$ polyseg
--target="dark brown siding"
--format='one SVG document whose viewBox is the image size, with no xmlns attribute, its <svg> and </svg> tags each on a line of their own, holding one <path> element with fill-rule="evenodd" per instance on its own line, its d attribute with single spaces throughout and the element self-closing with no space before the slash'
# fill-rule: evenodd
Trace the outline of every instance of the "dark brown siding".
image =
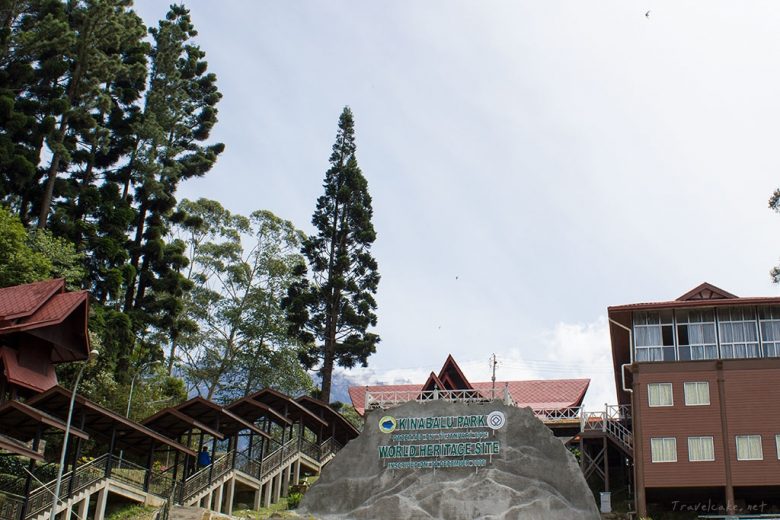
<svg viewBox="0 0 780 520">
<path fill-rule="evenodd" d="M 717 363 L 713 361 L 641 364 L 635 374 L 638 409 L 634 412 L 640 414 L 641 432 L 634 432 L 642 437 L 642 456 L 646 487 L 697 487 L 726 485 L 723 430 L 721 421 Z M 780 463 L 775 445 L 775 435 L 780 433 L 780 360 L 725 360 L 723 366 L 726 410 L 729 434 L 728 438 L 733 486 L 780 485 Z M 735 435 L 761 434 L 764 460 L 760 461 L 737 461 Z M 651 463 L 650 440 L 654 437 L 675 437 L 677 441 L 677 463 Z M 713 436 L 715 462 L 688 462 L 688 440 L 689 436 Z M 709 382 L 710 406 L 685 406 L 683 382 L 705 381 Z M 674 402 L 672 407 L 648 407 L 647 383 L 672 383 Z"/>
<path fill-rule="evenodd" d="M 732 472 L 734 486 L 775 485 L 780 484 L 780 464 L 775 443 L 775 435 L 780 433 L 780 369 L 738 370 L 726 370 L 724 372 L 725 377 L 726 409 L 731 437 L 731 451 L 733 455 Z M 762 438 L 763 461 L 737 461 L 735 435 L 759 434 Z"/>
<path fill-rule="evenodd" d="M 716 372 L 712 371 L 678 372 L 668 372 L 645 374 L 640 371 L 638 379 L 641 395 L 639 401 L 639 411 L 642 415 L 643 456 L 645 472 L 645 483 L 646 487 L 725 486 L 725 475 L 723 441 L 721 430 Z M 715 462 L 688 462 L 688 440 L 689 436 L 713 436 Z M 651 444 L 650 439 L 656 437 L 675 437 L 677 444 L 677 463 L 652 463 L 651 458 Z M 705 381 L 709 383 L 710 395 L 710 405 L 700 406 L 685 406 L 683 382 Z M 648 383 L 672 383 L 674 405 L 670 407 L 648 407 L 647 387 Z"/>
</svg>

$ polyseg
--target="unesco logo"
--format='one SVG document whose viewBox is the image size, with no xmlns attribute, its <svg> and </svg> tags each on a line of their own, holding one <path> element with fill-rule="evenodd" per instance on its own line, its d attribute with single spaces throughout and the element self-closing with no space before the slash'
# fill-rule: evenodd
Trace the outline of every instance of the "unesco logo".
<svg viewBox="0 0 780 520">
<path fill-rule="evenodd" d="M 380 419 L 379 424 L 380 431 L 384 433 L 392 433 L 396 428 L 397 423 L 395 418 L 391 416 L 385 416 Z"/>
<path fill-rule="evenodd" d="M 500 411 L 494 411 L 487 415 L 487 423 L 490 428 L 494 430 L 498 430 L 504 426 L 506 422 L 506 418 L 504 413 Z"/>
</svg>

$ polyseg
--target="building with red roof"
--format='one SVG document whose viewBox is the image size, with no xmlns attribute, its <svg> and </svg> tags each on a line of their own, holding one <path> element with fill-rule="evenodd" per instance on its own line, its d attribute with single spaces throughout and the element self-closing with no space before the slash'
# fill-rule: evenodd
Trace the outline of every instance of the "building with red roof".
<svg viewBox="0 0 780 520">
<path fill-rule="evenodd" d="M 64 279 L 54 279 L 0 289 L 0 402 L 45 391 L 57 385 L 54 364 L 84 360 L 89 356 L 90 346 L 87 329 L 88 309 L 88 295 L 86 291 L 66 292 Z"/>
<path fill-rule="evenodd" d="M 638 517 L 648 516 L 648 505 L 671 510 L 674 504 L 715 504 L 725 513 L 770 513 L 772 508 L 780 508 L 780 345 L 780 297 L 739 297 L 708 283 L 703 283 L 674 300 L 611 306 L 608 310 L 613 361 L 618 401 L 629 413 L 623 415 L 633 443 L 634 485 Z M 761 510 L 748 508 L 762 504 Z"/>
<path fill-rule="evenodd" d="M 349 394 L 353 405 L 358 414 L 362 415 L 373 409 L 385 409 L 410 401 L 420 401 L 436 399 L 459 401 L 480 402 L 494 400 L 500 400 L 512 405 L 531 408 L 536 415 L 562 436 L 573 436 L 580 428 L 581 407 L 586 392 L 590 383 L 589 379 L 532 380 L 524 381 L 470 382 L 450 354 L 438 374 L 432 371 L 424 384 L 354 386 L 349 388 Z"/>
</svg>

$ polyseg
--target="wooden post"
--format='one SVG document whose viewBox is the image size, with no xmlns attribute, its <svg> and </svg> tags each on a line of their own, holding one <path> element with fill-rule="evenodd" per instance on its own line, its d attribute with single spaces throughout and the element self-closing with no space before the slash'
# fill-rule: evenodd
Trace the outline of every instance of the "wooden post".
<svg viewBox="0 0 780 520">
<path fill-rule="evenodd" d="M 106 478 L 109 478 L 111 476 L 112 464 L 112 459 L 116 441 L 116 426 L 112 427 L 107 459 L 105 473 Z M 96 516 L 95 520 L 102 520 L 102 517 L 105 511 L 105 502 L 103 505 L 103 510 L 101 514 L 101 519 L 98 518 L 99 508 L 96 511 Z"/>
<path fill-rule="evenodd" d="M 149 452 L 147 458 L 146 468 L 146 472 L 144 480 L 143 489 L 146 492 L 148 492 L 152 473 L 153 460 L 154 450 L 154 439 L 150 443 L 150 447 Z"/>
<path fill-rule="evenodd" d="M 28 505 L 32 482 L 32 475 L 36 462 L 34 459 L 30 459 L 28 467 L 28 474 L 26 475 L 24 497 L 24 501 L 21 510 L 20 520 L 24 520 L 27 511 Z M 32 450 L 37 452 L 38 451 L 42 434 L 42 424 L 39 424 L 36 431 L 32 446 Z M 55 505 L 51 506 L 55 508 Z"/>
<path fill-rule="evenodd" d="M 605 491 L 608 492 L 610 491 L 609 461 L 608 442 L 606 437 L 603 437 L 603 441 L 604 463 L 603 462 L 604 475 Z"/>
</svg>

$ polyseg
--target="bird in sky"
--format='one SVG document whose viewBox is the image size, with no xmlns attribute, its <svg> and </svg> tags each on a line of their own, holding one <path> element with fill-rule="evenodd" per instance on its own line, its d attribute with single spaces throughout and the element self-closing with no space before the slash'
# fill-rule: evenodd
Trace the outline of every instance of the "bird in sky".
<svg viewBox="0 0 780 520">
<path fill-rule="evenodd" d="M 650 14 L 651 11 L 649 10 L 645 13 L 645 17 L 648 18 L 649 18 Z"/>
</svg>

